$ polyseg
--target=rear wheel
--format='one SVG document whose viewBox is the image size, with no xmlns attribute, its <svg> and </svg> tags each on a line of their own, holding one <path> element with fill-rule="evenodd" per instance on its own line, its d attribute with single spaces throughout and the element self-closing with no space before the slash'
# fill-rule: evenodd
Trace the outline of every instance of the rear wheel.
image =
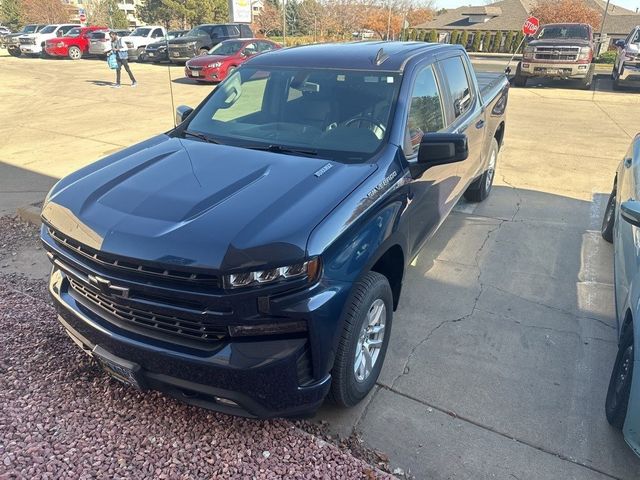
<svg viewBox="0 0 640 480">
<path fill-rule="evenodd" d="M 355 284 L 345 314 L 344 324 L 332 371 L 332 380 L 330 398 L 340 406 L 350 407 L 361 401 L 374 386 L 383 364 L 389 340 L 392 320 L 393 300 L 390 286 L 386 276 L 376 272 L 368 272 L 363 279 Z"/>
<path fill-rule="evenodd" d="M 10 55 L 16 57 L 20 57 L 21 55 L 21 53 L 19 49 L 9 49 L 8 51 Z"/>
<path fill-rule="evenodd" d="M 491 143 L 487 167 L 483 174 L 472 183 L 468 187 L 464 194 L 465 199 L 471 202 L 480 202 L 487 198 L 491 190 L 495 173 L 497 162 L 497 158 L 499 151 L 498 141 L 493 137 Z"/>
<path fill-rule="evenodd" d="M 634 349 L 633 340 L 633 329 L 630 327 L 620 343 L 618 351 L 611 376 L 605 404 L 605 411 L 608 422 L 613 426 L 620 429 L 623 427 L 627 412 L 633 372 Z"/>
<path fill-rule="evenodd" d="M 516 71 L 513 82 L 515 87 L 526 87 L 527 81 L 527 77 L 523 75 L 522 74 L 521 67 L 521 63 L 519 62 L 517 66 Z"/>
<path fill-rule="evenodd" d="M 79 47 L 75 46 L 71 46 L 68 51 L 68 55 L 70 59 L 75 60 L 80 60 L 82 56 L 82 52 Z"/>
<path fill-rule="evenodd" d="M 145 47 L 139 47 L 136 52 L 137 54 L 137 62 L 142 62 L 144 61 L 145 51 Z"/>
<path fill-rule="evenodd" d="M 204 48 L 201 48 L 199 52 L 199 54 L 200 56 L 205 55 L 208 53 L 208 49 Z"/>
<path fill-rule="evenodd" d="M 613 241 L 613 232 L 615 224 L 615 216 L 616 194 L 616 190 L 614 185 L 614 188 L 610 195 L 605 211 L 603 218 L 601 229 L 601 235 L 603 239 L 610 243 L 614 242 Z"/>
</svg>

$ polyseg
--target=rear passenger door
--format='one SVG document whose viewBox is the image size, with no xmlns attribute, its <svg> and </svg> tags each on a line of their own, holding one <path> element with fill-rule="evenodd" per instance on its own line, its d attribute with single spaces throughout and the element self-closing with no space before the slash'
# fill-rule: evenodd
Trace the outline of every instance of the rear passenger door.
<svg viewBox="0 0 640 480">
<path fill-rule="evenodd" d="M 475 86 L 469 64 L 461 54 L 439 60 L 438 65 L 443 77 L 443 82 L 447 87 L 447 94 L 445 108 L 447 112 L 448 122 L 447 130 L 456 133 L 464 133 L 468 136 L 469 148 L 469 155 L 466 160 L 456 163 L 457 171 L 460 178 L 453 193 L 456 197 L 462 194 L 467 185 L 479 172 L 483 164 L 482 153 L 486 126 L 484 118 L 484 113 L 480 98 Z"/>
</svg>

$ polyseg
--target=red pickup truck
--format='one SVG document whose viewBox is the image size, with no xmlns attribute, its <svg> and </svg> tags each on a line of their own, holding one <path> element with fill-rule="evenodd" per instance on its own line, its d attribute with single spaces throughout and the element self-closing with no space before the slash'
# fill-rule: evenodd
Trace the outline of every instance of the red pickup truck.
<svg viewBox="0 0 640 480">
<path fill-rule="evenodd" d="M 106 30 L 108 27 L 94 26 L 88 27 L 77 27 L 70 30 L 67 35 L 60 37 L 47 40 L 45 46 L 45 50 L 48 55 L 53 56 L 69 57 L 73 60 L 81 59 L 84 54 L 88 53 L 89 45 L 89 34 L 94 31 L 99 30 Z"/>
</svg>

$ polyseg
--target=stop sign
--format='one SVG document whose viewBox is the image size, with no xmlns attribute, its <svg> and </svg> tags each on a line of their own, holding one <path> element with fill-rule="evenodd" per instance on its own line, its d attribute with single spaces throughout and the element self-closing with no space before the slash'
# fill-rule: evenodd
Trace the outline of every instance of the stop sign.
<svg viewBox="0 0 640 480">
<path fill-rule="evenodd" d="M 539 27 L 539 21 L 536 17 L 530 16 L 524 23 L 522 29 L 523 34 L 528 36 L 533 35 L 538 31 Z"/>
<path fill-rule="evenodd" d="M 86 14 L 82 13 L 79 16 L 79 21 L 83 23 L 86 22 Z"/>
</svg>

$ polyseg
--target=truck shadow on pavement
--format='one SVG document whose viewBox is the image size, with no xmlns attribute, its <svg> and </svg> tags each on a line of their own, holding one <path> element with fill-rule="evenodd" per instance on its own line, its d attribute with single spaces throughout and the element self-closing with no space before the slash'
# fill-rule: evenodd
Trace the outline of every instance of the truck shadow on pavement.
<svg viewBox="0 0 640 480">
<path fill-rule="evenodd" d="M 636 87 L 626 86 L 614 90 L 613 86 L 613 82 L 609 74 L 600 73 L 595 75 L 591 87 L 587 90 L 581 88 L 578 80 L 558 80 L 543 78 L 529 78 L 525 89 L 535 89 L 550 88 L 566 90 L 577 90 L 603 92 L 628 93 L 635 94 L 640 93 L 640 89 Z"/>
<path fill-rule="evenodd" d="M 376 389 L 362 404 L 347 411 L 325 404 L 316 418 L 327 423 L 329 430 L 342 436 L 357 432 L 368 447 L 388 453 L 393 464 L 408 469 L 418 478 L 504 478 L 602 478 L 601 473 L 628 480 L 637 478 L 640 462 L 625 444 L 620 432 L 609 426 L 604 415 L 604 402 L 611 369 L 617 352 L 613 289 L 613 247 L 600 238 L 599 226 L 609 194 L 596 192 L 590 201 L 530 190 L 496 186 L 484 204 L 460 204 L 406 270 L 400 302 L 395 316 L 387 358 Z M 536 474 L 532 477 L 529 465 L 536 465 Z"/>
</svg>

